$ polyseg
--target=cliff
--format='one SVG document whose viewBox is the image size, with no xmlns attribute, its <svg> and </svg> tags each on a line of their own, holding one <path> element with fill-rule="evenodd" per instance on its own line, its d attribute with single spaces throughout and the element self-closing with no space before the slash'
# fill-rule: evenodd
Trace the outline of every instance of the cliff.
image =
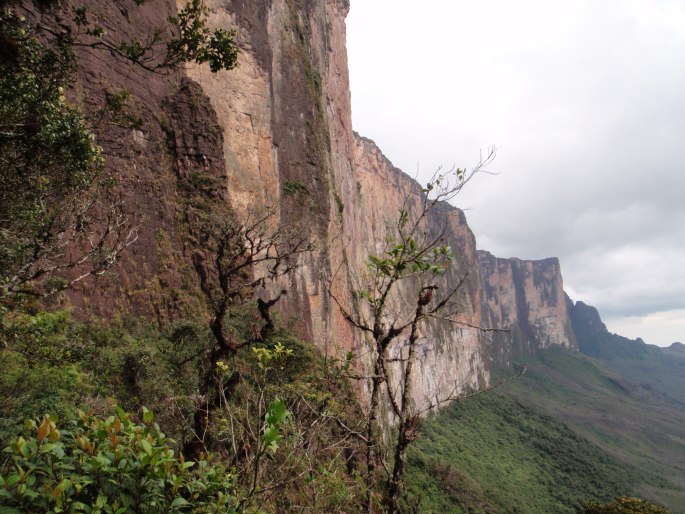
<svg viewBox="0 0 685 514">
<path fill-rule="evenodd" d="M 213 73 L 205 66 L 191 65 L 169 75 L 156 75 L 97 50 L 80 49 L 80 75 L 71 97 L 92 114 L 107 105 L 107 95 L 126 90 L 130 106 L 141 117 L 136 129 L 109 123 L 98 124 L 97 141 L 103 147 L 108 167 L 118 176 L 121 198 L 141 224 L 140 236 L 109 280 L 87 283 L 69 298 L 79 313 L 109 316 L 125 312 L 154 317 L 162 324 L 181 317 L 205 316 L 199 282 L 198 256 L 205 258 L 193 231 L 196 203 L 188 191 L 200 192 L 208 202 L 229 202 L 238 213 L 279 204 L 281 220 L 303 219 L 309 237 L 316 242 L 316 251 L 300 258 L 299 268 L 280 283 L 263 291 L 287 289 L 287 297 L 278 304 L 283 316 L 297 316 L 299 334 L 329 355 L 353 351 L 362 367 L 369 352 L 360 334 L 353 330 L 329 296 L 328 287 L 343 304 L 352 306 L 352 292 L 360 283 L 368 256 L 380 253 L 404 197 L 420 188 L 417 183 L 390 164 L 373 142 L 353 133 L 346 50 L 345 18 L 349 8 L 348 0 L 207 0 L 211 26 L 237 29 L 241 51 L 238 69 Z M 426 327 L 420 343 L 420 369 L 416 374 L 415 400 L 419 408 L 456 391 L 487 386 L 492 364 L 507 364 L 515 354 L 528 354 L 551 345 L 576 347 L 557 259 L 532 262 L 498 258 L 478 250 L 462 211 L 445 204 L 432 211 L 425 228 L 430 234 L 443 231 L 457 258 L 444 279 L 445 284 L 465 280 L 459 294 L 459 324 L 436 320 Z M 122 1 L 97 0 L 88 3 L 90 15 L 99 20 L 112 39 L 135 36 L 163 24 L 186 1 L 150 0 L 139 8 Z M 24 2 L 27 13 L 37 19 L 49 19 L 52 10 Z M 402 306 L 402 290 L 391 300 L 398 309 Z M 483 333 L 477 327 L 507 330 Z"/>
<path fill-rule="evenodd" d="M 606 326 L 601 319 L 599 313 L 595 307 L 588 305 L 581 301 L 573 302 L 569 300 L 570 307 L 570 316 L 574 332 L 578 342 L 578 348 L 581 353 L 603 360 L 616 357 L 627 358 L 641 358 L 649 352 L 657 351 L 657 347 L 648 345 L 640 338 L 634 340 L 609 332 Z"/>
<path fill-rule="evenodd" d="M 485 251 L 478 251 L 478 259 L 481 282 L 483 309 L 482 326 L 498 328 L 507 331 L 486 333 L 484 339 L 484 350 L 493 365 L 507 366 L 516 355 L 531 355 L 542 349 L 552 346 L 560 346 L 577 349 L 576 339 L 570 317 L 571 306 L 564 292 L 559 260 L 552 258 L 536 261 L 526 261 L 514 258 L 508 259 L 498 258 Z"/>
</svg>

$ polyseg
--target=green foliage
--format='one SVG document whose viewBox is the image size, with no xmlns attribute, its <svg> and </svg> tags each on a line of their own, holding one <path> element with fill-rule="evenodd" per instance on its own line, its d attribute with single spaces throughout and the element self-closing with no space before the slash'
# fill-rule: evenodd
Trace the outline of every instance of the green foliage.
<svg viewBox="0 0 685 514">
<path fill-rule="evenodd" d="M 453 404 L 421 426 L 422 436 L 409 451 L 409 467 L 407 481 L 409 493 L 408 504 L 419 503 L 419 511 L 427 513 L 450 512 L 572 513 L 588 498 L 608 499 L 617 494 L 632 493 L 645 476 L 635 468 L 622 463 L 588 440 L 578 436 L 560 422 L 540 414 L 501 393 L 493 392 Z"/>
<path fill-rule="evenodd" d="M 125 88 L 117 91 L 109 90 L 105 91 L 106 108 L 110 115 L 112 123 L 130 129 L 140 129 L 143 125 L 143 119 L 130 108 L 130 94 L 129 90 Z"/>
<path fill-rule="evenodd" d="M 334 420 L 339 419 L 355 428 L 355 396 L 341 376 L 342 369 L 328 363 L 312 348 L 291 335 L 289 327 L 278 323 L 270 339 L 242 348 L 235 355 L 215 362 L 211 395 L 219 394 L 220 406 L 209 414 L 208 432 L 203 440 L 209 448 L 220 449 L 235 467 L 235 500 L 247 508 L 292 510 L 305 503 L 312 511 L 328 511 L 336 506 L 336 498 L 346 502 L 348 512 L 355 512 L 354 498 L 358 498 L 358 476 L 347 468 L 354 455 L 354 441 L 348 441 Z M 108 412 L 114 402 L 131 411 L 143 409 L 143 422 L 150 427 L 151 415 L 142 405 L 156 405 L 156 422 L 181 445 L 195 437 L 191 429 L 199 395 L 200 378 L 207 372 L 204 355 L 212 348 L 212 336 L 205 324 L 181 321 L 162 333 L 147 321 L 126 319 L 111 323 L 76 323 L 66 312 L 13 313 L 0 318 L 2 341 L 0 384 L 0 443 L 4 446 L 16 437 L 23 420 L 50 412 L 69 422 L 77 419 L 78 408 L 94 409 L 99 415 Z M 230 310 L 226 322 L 231 337 L 241 341 L 251 338 L 260 327 L 255 302 Z M 264 490 L 280 492 L 275 498 L 265 494 Z"/>
<path fill-rule="evenodd" d="M 75 220 L 86 225 L 99 191 L 111 182 L 103 172 L 100 149 L 94 145 L 83 116 L 78 108 L 67 104 L 64 94 L 73 79 L 77 61 L 68 42 L 58 37 L 53 45 L 40 44 L 20 17 L 7 8 L 0 11 L 0 37 L 6 46 L 0 54 L 0 208 L 0 300 L 6 300 L 7 290 L 19 288 L 34 275 L 35 268 L 27 270 L 27 264 L 59 251 Z"/>
<path fill-rule="evenodd" d="M 116 44 L 108 40 L 106 30 L 101 26 L 89 20 L 87 6 L 76 7 L 72 9 L 72 19 L 78 30 L 75 34 L 70 31 L 59 34 L 71 45 L 76 44 L 106 49 L 114 55 L 132 62 L 148 70 L 157 72 L 176 69 L 185 62 L 194 62 L 200 64 L 208 63 L 211 71 L 215 73 L 221 70 L 229 70 L 236 67 L 239 49 L 235 41 L 236 31 L 221 29 L 210 30 L 206 21 L 211 10 L 200 0 L 190 0 L 178 13 L 178 17 L 170 17 L 167 21 L 176 32 L 175 37 L 165 41 L 164 35 L 170 27 L 157 27 L 146 34 Z M 166 50 L 164 59 L 160 62 L 157 56 L 162 47 Z M 146 0 L 135 0 L 139 7 Z M 93 38 L 86 41 L 82 40 L 84 35 Z"/>
<path fill-rule="evenodd" d="M 582 353 L 594 358 L 624 377 L 633 384 L 647 385 L 662 396 L 662 401 L 672 404 L 685 404 L 685 398 L 682 393 L 685 389 L 685 354 L 651 345 L 646 344 L 641 340 L 632 340 L 604 330 L 597 330 L 591 325 L 574 320 L 574 331 L 577 335 L 579 348 Z"/>
<path fill-rule="evenodd" d="M 409 484 L 410 488 L 409 507 L 419 502 L 421 512 L 574 512 L 573 508 L 590 499 L 605 501 L 618 494 L 640 495 L 657 500 L 680 512 L 683 507 L 681 463 L 684 417 L 681 403 L 674 401 L 676 385 L 681 378 L 677 361 L 661 366 L 661 357 L 644 352 L 631 357 L 620 347 L 615 350 L 622 353 L 610 360 L 608 344 L 602 357 L 611 367 L 575 352 L 554 348 L 517 363 L 528 366 L 527 374 L 498 390 L 501 394 L 489 394 L 453 405 L 423 426 L 423 434 L 410 458 Z M 658 366 L 661 371 L 660 376 L 646 374 Z"/>
<path fill-rule="evenodd" d="M 287 409 L 284 401 L 276 398 L 268 406 L 265 418 L 265 424 L 262 436 L 266 450 L 273 454 L 277 451 L 279 447 L 278 442 L 283 438 L 279 430 L 285 423 L 290 413 Z"/>
<path fill-rule="evenodd" d="M 18 427 L 24 419 L 37 417 L 48 410 L 66 420 L 75 416 L 75 405 L 83 401 L 84 397 L 94 392 L 94 384 L 79 362 L 81 354 L 88 351 L 88 345 L 74 333 L 70 317 L 65 312 L 27 314 L 10 311 L 0 318 L 0 400 L 0 446 L 4 446 L 16 433 Z"/>
<path fill-rule="evenodd" d="M 115 415 L 104 419 L 81 413 L 74 429 L 70 431 L 59 430 L 54 418 L 47 416 L 38 422 L 27 421 L 27 433 L 13 442 L 5 451 L 10 456 L 0 473 L 0 498 L 4 507 L 3 512 L 45 512 L 128 513 L 235 512 L 235 476 L 209 457 L 196 461 L 185 461 L 182 455 L 177 457 L 173 449 L 174 441 L 167 439 L 154 422 L 152 412 L 145 410 L 143 423 L 137 424 L 122 410 L 117 407 Z"/>
<path fill-rule="evenodd" d="M 682 456 L 685 451 L 685 410 L 683 406 L 683 390 L 676 387 L 683 382 L 682 369 L 683 359 L 673 356 L 669 359 L 657 352 L 653 355 L 645 354 L 633 359 L 626 356 L 602 362 L 576 352 L 558 348 L 546 350 L 536 357 L 523 360 L 519 363 L 527 366 L 528 371 L 524 377 L 509 384 L 507 392 L 521 403 L 562 423 L 624 463 L 641 470 L 640 480 L 633 489 L 614 493 L 642 496 L 659 502 L 678 512 L 685 510 L 685 478 L 682 472 Z"/>
<path fill-rule="evenodd" d="M 294 351 L 292 348 L 286 348 L 281 342 L 277 342 L 272 348 L 260 346 L 261 347 L 253 346 L 251 349 L 257 359 L 259 368 L 266 370 L 270 368 L 273 364 L 285 361 L 289 357 L 293 355 Z"/>
<path fill-rule="evenodd" d="M 283 185 L 283 190 L 286 195 L 300 195 L 307 196 L 311 193 L 309 189 L 304 183 L 297 181 L 285 181 Z"/>
<path fill-rule="evenodd" d="M 429 248 L 419 247 L 414 238 L 410 237 L 406 243 L 400 243 L 387 250 L 384 257 L 370 256 L 366 266 L 373 272 L 376 272 L 388 278 L 393 277 L 399 278 L 408 273 L 416 274 L 425 273 L 436 275 L 444 273 L 449 268 L 449 262 L 454 259 L 454 253 L 449 246 L 444 244 Z"/>
<path fill-rule="evenodd" d="M 636 498 L 626 497 L 618 497 L 612 502 L 603 504 L 596 502 L 590 502 L 584 505 L 581 514 L 670 514 L 670 512 L 660 505 L 654 504 L 647 501 Z"/>
<path fill-rule="evenodd" d="M 193 61 L 199 64 L 208 63 L 212 72 L 232 69 L 237 65 L 238 49 L 235 39 L 237 34 L 235 30 L 227 31 L 223 29 L 210 30 L 206 25 L 206 20 L 209 10 L 201 0 L 191 0 L 184 8 L 180 10 L 177 17 L 173 17 L 168 20 L 172 25 L 176 25 L 179 31 L 179 37 L 167 43 L 166 65 L 175 65 L 188 61 Z"/>
<path fill-rule="evenodd" d="M 29 367 L 45 364 L 57 364 L 67 362 L 76 362 L 80 353 L 87 351 L 88 343 L 84 342 L 80 337 L 73 333 L 71 316 L 66 311 L 46 312 L 40 312 L 33 314 L 17 311 L 12 311 L 6 313 L 0 320 L 0 343 L 4 348 L 22 356 Z"/>
<path fill-rule="evenodd" d="M 204 443 L 238 456 L 236 469 L 243 508 L 285 512 L 298 511 L 328 512 L 339 507 L 342 500 L 348 513 L 357 512 L 361 485 L 358 474 L 348 467 L 355 458 L 357 441 L 349 439 L 336 420 L 358 429 L 358 416 L 354 394 L 342 376 L 344 366 L 322 359 L 316 350 L 293 336 L 289 327 L 277 322 L 274 330 L 267 339 L 244 346 L 233 355 L 223 358 L 216 363 L 216 387 L 220 394 L 220 407 L 211 412 L 209 427 Z M 251 303 L 230 310 L 226 319 L 227 336 L 239 343 L 250 340 L 262 328 L 255 304 Z M 280 492 L 270 497 L 266 492 L 271 490 Z"/>
<path fill-rule="evenodd" d="M 192 396 L 198 391 L 198 361 L 191 358 L 204 352 L 209 338 L 206 329 L 189 322 L 177 323 L 164 335 L 147 321 L 125 320 L 111 324 L 96 323 L 82 324 L 74 322 L 67 312 L 29 314 L 13 311 L 0 318 L 0 363 L 4 366 L 0 378 L 0 444 L 7 442 L 23 419 L 36 417 L 45 412 L 56 414 L 62 419 L 74 419 L 78 407 L 92 407 L 101 413 L 108 409 L 113 400 L 130 410 L 138 410 L 145 404 L 157 406 L 159 420 L 173 437 L 184 440 L 190 437 L 185 419 L 192 416 L 193 406 Z"/>
</svg>

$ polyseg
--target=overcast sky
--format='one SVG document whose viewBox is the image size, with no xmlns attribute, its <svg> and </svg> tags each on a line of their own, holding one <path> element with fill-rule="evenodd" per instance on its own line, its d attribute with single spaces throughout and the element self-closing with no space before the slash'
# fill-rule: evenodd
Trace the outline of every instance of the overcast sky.
<svg viewBox="0 0 685 514">
<path fill-rule="evenodd" d="M 663 346 L 685 338 L 685 0 L 422 0 L 352 0 L 347 26 L 354 129 L 375 141 L 394 164 L 410 174 L 427 175 L 440 165 L 465 167 L 476 163 L 480 150 L 496 144 L 498 152 L 494 168 L 500 175 L 480 177 L 455 203 L 465 210 L 480 247 L 502 257 L 532 259 L 559 256 L 566 289 L 572 298 L 596 306 L 611 331 Z"/>
</svg>

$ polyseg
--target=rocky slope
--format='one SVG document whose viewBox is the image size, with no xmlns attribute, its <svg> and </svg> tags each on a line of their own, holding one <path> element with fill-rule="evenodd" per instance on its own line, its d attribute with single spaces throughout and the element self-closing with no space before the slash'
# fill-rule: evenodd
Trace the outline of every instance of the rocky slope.
<svg viewBox="0 0 685 514">
<path fill-rule="evenodd" d="M 133 129 L 102 122 L 96 137 L 119 180 L 122 198 L 142 223 L 140 236 L 110 281 L 87 284 L 70 299 L 81 313 L 111 316 L 124 311 L 155 317 L 164 322 L 185 316 L 203 316 L 197 261 L 198 249 L 192 231 L 193 208 L 187 196 L 187 183 L 214 184 L 204 192 L 211 202 L 229 202 L 241 214 L 270 205 L 279 205 L 282 220 L 307 220 L 304 229 L 317 244 L 316 252 L 301 258 L 300 269 L 272 289 L 287 288 L 288 296 L 279 304 L 284 316 L 297 315 L 299 333 L 329 355 L 353 350 L 362 364 L 369 353 L 361 337 L 349 326 L 327 292 L 328 286 L 343 305 L 351 305 L 351 292 L 363 283 L 366 256 L 381 253 L 404 196 L 418 194 L 418 184 L 390 164 L 373 142 L 353 134 L 346 50 L 345 18 L 349 8 L 348 0 L 207 0 L 211 26 L 237 29 L 242 50 L 238 69 L 212 74 L 206 66 L 192 65 L 169 75 L 157 75 L 125 63 L 102 51 L 82 50 L 79 80 L 71 96 L 93 113 L 107 104 L 107 94 L 128 90 L 130 107 L 140 114 L 141 126 Z M 575 347 L 557 259 L 534 262 L 498 259 L 476 249 L 475 239 L 459 209 L 443 204 L 427 219 L 428 232 L 444 231 L 458 259 L 444 279 L 451 284 L 465 277 L 459 299 L 461 324 L 435 321 L 424 332 L 414 398 L 420 407 L 460 389 L 485 387 L 492 363 L 507 363 L 512 356 L 552 345 Z M 115 43 L 161 25 L 185 0 L 153 0 L 138 8 L 131 0 L 88 2 L 90 15 L 99 20 Z M 52 8 L 21 2 L 31 16 L 45 20 L 53 15 Z M 403 309 L 401 290 L 392 303 L 397 310 Z M 498 328 L 508 332 L 482 332 L 473 327 Z"/>
</svg>

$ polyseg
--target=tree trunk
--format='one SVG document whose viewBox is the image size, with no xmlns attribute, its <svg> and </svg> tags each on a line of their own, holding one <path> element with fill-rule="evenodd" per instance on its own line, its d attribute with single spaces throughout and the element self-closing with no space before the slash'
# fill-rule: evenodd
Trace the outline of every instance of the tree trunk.
<svg viewBox="0 0 685 514">
<path fill-rule="evenodd" d="M 394 462 L 392 475 L 388 481 L 388 513 L 393 514 L 399 512 L 399 501 L 402 489 L 402 484 L 405 468 L 406 451 L 408 446 L 416 437 L 415 428 L 419 418 L 411 416 L 411 381 L 416 348 L 416 343 L 418 339 L 418 326 L 423 317 L 423 309 L 425 304 L 419 301 L 411 328 L 411 332 L 408 342 L 408 352 L 407 361 L 403 376 L 403 386 L 400 401 L 400 416 L 397 440 L 395 447 Z"/>
<path fill-rule="evenodd" d="M 373 514 L 374 475 L 376 466 L 376 445 L 377 443 L 374 431 L 376 427 L 378 417 L 379 397 L 378 399 L 382 379 L 381 375 L 382 371 L 382 355 L 380 351 L 374 364 L 374 375 L 372 379 L 372 386 L 369 411 L 367 421 L 366 440 L 366 462 L 367 466 L 366 475 L 366 492 L 367 514 Z"/>
</svg>

